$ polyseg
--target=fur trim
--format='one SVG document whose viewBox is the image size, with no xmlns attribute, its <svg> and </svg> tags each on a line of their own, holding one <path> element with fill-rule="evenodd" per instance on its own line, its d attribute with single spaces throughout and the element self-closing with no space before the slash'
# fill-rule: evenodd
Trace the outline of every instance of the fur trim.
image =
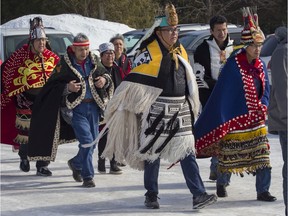
<svg viewBox="0 0 288 216">
<path fill-rule="evenodd" d="M 97 92 L 94 82 L 93 78 L 93 74 L 96 72 L 98 63 L 97 60 L 96 56 L 91 53 L 90 52 L 90 56 L 92 63 L 95 67 L 90 71 L 88 79 L 89 85 L 90 86 L 92 95 L 98 106 L 103 110 L 104 110 L 106 106 L 108 101 L 113 95 L 114 89 L 114 85 L 112 85 L 112 80 L 110 76 L 106 75 L 104 76 L 107 81 L 111 84 L 108 90 L 108 98 L 103 101 L 100 96 Z M 85 81 L 80 73 L 77 69 L 73 67 L 72 63 L 70 60 L 68 53 L 67 52 L 64 56 L 65 61 L 74 74 L 78 77 L 81 83 L 82 89 L 81 95 L 74 100 L 73 102 L 69 102 L 68 98 L 66 96 L 66 104 L 69 109 L 73 109 L 82 102 L 82 101 L 85 97 L 86 93 L 86 85 Z"/>
</svg>

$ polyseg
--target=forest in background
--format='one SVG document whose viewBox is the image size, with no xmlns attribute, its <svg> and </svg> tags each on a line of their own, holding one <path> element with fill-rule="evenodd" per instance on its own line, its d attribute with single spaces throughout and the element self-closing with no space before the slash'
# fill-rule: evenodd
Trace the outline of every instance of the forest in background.
<svg viewBox="0 0 288 216">
<path fill-rule="evenodd" d="M 209 23 L 210 18 L 215 15 L 224 15 L 230 23 L 241 25 L 243 24 L 241 8 L 249 6 L 257 7 L 257 12 L 259 16 L 259 25 L 265 34 L 273 33 L 278 26 L 287 26 L 287 0 L 199 0 L 114 0 L 20 0 L 1 0 L 1 25 L 13 19 L 30 14 L 39 14 L 54 15 L 68 13 L 73 13 L 82 15 L 88 17 L 122 23 L 134 28 L 145 28 L 150 27 L 153 23 L 154 17 L 160 14 L 166 3 L 171 2 L 176 8 L 179 19 L 179 23 Z"/>
</svg>

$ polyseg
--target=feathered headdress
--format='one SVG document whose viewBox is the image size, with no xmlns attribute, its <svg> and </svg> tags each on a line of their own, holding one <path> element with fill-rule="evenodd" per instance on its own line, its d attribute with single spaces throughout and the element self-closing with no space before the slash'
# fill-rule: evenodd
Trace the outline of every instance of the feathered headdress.
<svg viewBox="0 0 288 216">
<path fill-rule="evenodd" d="M 171 26 L 178 25 L 178 16 L 176 10 L 176 9 L 173 4 L 170 3 L 166 5 L 164 11 L 162 10 L 159 12 L 158 13 L 159 16 L 155 17 L 155 20 L 153 24 L 143 37 L 140 39 L 139 44 L 140 44 L 145 40 L 151 36 L 156 28 L 159 27 Z"/>
<path fill-rule="evenodd" d="M 32 21 L 30 18 L 30 35 L 29 33 L 30 40 L 32 40 L 42 38 L 46 38 L 46 35 L 44 29 L 43 22 L 41 17 L 35 17 L 35 19 L 34 17 Z"/>
<path fill-rule="evenodd" d="M 171 4 L 167 4 L 165 8 L 165 14 L 167 21 L 168 24 L 172 26 L 178 25 L 178 16 L 175 8 L 173 4 L 169 3 Z"/>
<path fill-rule="evenodd" d="M 265 38 L 265 37 L 262 31 L 259 26 L 258 20 L 258 16 L 256 12 L 256 8 L 250 9 L 252 8 L 247 7 L 243 7 L 242 10 L 244 24 L 244 28 L 242 31 L 241 37 L 241 41 L 243 44 L 256 43 L 260 43 L 264 42 Z"/>
<path fill-rule="evenodd" d="M 165 6 L 165 8 L 161 15 L 156 17 L 154 21 L 159 23 L 158 26 L 162 27 L 169 26 L 173 26 L 178 25 L 178 16 L 175 8 L 173 4 L 169 3 Z"/>
</svg>

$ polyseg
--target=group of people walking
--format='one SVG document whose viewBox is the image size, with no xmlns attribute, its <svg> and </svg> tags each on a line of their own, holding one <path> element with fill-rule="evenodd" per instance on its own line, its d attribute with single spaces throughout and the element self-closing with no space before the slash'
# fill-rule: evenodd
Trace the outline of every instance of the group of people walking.
<svg viewBox="0 0 288 216">
<path fill-rule="evenodd" d="M 153 29 L 141 44 L 132 63 L 124 53 L 124 37 L 118 34 L 99 46 L 100 58 L 89 51 L 90 40 L 83 32 L 75 35 L 73 43 L 61 59 L 49 49 L 45 32 L 41 18 L 37 17 L 30 21 L 30 37 L 29 44 L 16 51 L 1 67 L 2 73 L 1 111 L 6 117 L 0 121 L 5 125 L 5 131 L 1 128 L 1 143 L 19 145 L 20 169 L 25 172 L 30 171 L 30 161 L 36 161 L 37 175 L 46 176 L 53 175 L 47 165 L 56 159 L 58 144 L 77 141 L 79 149 L 76 155 L 67 162 L 75 182 L 82 182 L 83 187 L 95 187 L 93 157 L 94 150 L 98 145 L 98 173 L 106 173 L 105 158 L 110 160 L 110 174 L 122 174 L 119 165 L 126 164 L 135 169 L 144 170 L 145 207 L 155 209 L 160 209 L 158 179 L 161 159 L 168 160 L 172 166 L 179 162 L 188 188 L 192 195 L 193 209 L 201 209 L 216 202 L 218 197 L 228 197 L 226 188 L 230 183 L 231 174 L 236 173 L 243 177 L 248 172 L 256 176 L 256 198 L 260 201 L 275 201 L 276 197 L 269 193 L 271 178 L 270 150 L 265 123 L 269 101 L 270 88 L 266 66 L 259 57 L 261 48 L 265 38 L 258 24 L 258 16 L 249 8 L 243 8 L 244 27 L 241 39 L 243 47 L 235 50 L 227 28 L 227 19 L 220 15 L 211 18 L 210 23 L 211 36 L 198 47 L 194 56 L 194 64 L 192 69 L 186 52 L 178 39 L 178 17 L 175 7 L 169 3 L 165 8 L 165 15 L 156 17 Z M 210 178 L 216 179 L 216 195 L 207 193 L 200 175 L 196 157 L 212 157 Z"/>
</svg>

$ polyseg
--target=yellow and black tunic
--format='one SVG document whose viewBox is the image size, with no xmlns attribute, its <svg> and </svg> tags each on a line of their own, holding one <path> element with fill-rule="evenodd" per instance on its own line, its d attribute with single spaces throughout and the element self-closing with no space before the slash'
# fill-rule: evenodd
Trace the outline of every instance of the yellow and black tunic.
<svg viewBox="0 0 288 216">
<path fill-rule="evenodd" d="M 109 130 L 106 148 L 103 153 L 104 157 L 112 158 L 114 152 L 116 161 L 121 161 L 125 160 L 132 168 L 142 170 L 145 159 L 152 161 L 160 157 L 174 163 L 184 158 L 189 154 L 194 153 L 194 137 L 192 131 L 193 118 L 197 115 L 199 108 L 199 100 L 197 84 L 185 50 L 178 42 L 173 49 L 167 50 L 156 38 L 143 48 L 141 52 L 136 58 L 134 62 L 134 68 L 116 90 L 114 95 L 108 104 L 105 113 L 106 126 Z"/>
</svg>

